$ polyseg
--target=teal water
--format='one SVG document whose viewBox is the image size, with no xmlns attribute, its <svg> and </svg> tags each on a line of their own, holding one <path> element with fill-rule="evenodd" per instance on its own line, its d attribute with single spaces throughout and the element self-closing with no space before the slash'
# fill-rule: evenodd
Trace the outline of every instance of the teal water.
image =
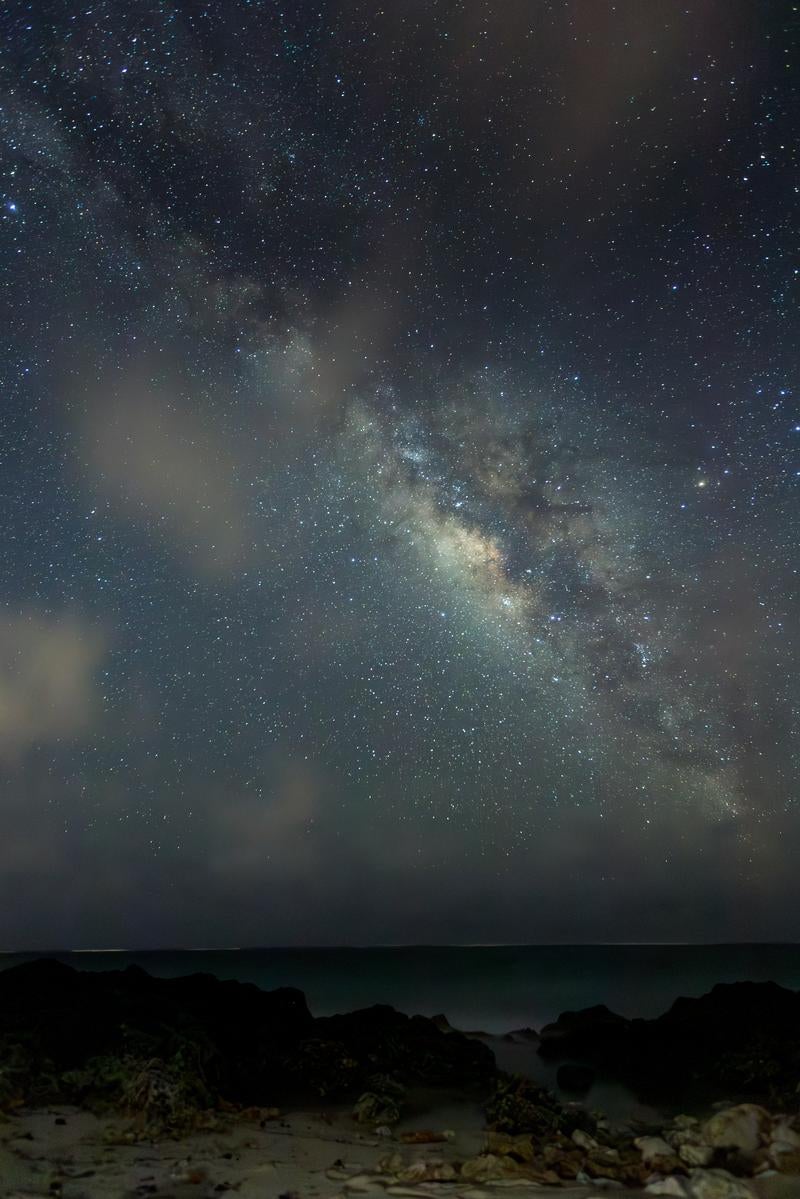
<svg viewBox="0 0 800 1199">
<path fill-rule="evenodd" d="M 220 978 L 251 982 L 266 989 L 290 984 L 304 991 L 313 1014 L 325 1015 L 385 1002 L 412 1015 L 444 1013 L 455 1027 L 498 1033 L 521 1027 L 539 1028 L 565 1010 L 603 1003 L 626 1016 L 654 1017 L 667 1009 L 678 995 L 699 996 L 719 982 L 772 980 L 793 989 L 800 989 L 800 945 L 794 944 L 722 945 L 620 945 L 199 950 L 0 954 L 0 969 L 40 956 L 52 956 L 84 970 L 120 969 L 133 962 L 161 978 L 206 971 Z"/>
</svg>

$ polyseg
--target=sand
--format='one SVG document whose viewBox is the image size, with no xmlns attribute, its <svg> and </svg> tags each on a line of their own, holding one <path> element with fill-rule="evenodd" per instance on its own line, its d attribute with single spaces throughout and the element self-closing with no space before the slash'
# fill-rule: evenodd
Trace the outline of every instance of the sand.
<svg viewBox="0 0 800 1199">
<path fill-rule="evenodd" d="M 376 1171 L 379 1159 L 399 1150 L 407 1163 L 422 1160 L 462 1160 L 480 1152 L 484 1143 L 483 1117 L 477 1105 L 456 1101 L 428 1112 L 425 1118 L 409 1117 L 396 1127 L 392 1140 L 362 1131 L 353 1120 L 349 1108 L 294 1112 L 261 1127 L 259 1121 L 230 1117 L 219 1131 L 198 1133 L 178 1141 L 108 1144 L 107 1134 L 129 1127 L 119 1120 L 103 1119 L 73 1108 L 57 1107 L 20 1113 L 0 1124 L 0 1196 L 4 1199 L 176 1199 L 214 1199 L 227 1195 L 241 1199 L 354 1199 L 360 1196 L 382 1198 L 498 1199 L 508 1192 L 521 1199 L 526 1195 L 616 1199 L 633 1194 L 621 1188 L 567 1184 L 557 1189 L 519 1181 L 471 1185 L 467 1183 L 431 1183 L 397 1186 Z M 757 1199 L 800 1199 L 800 1179 L 777 1176 L 752 1184 Z M 396 1142 L 401 1132 L 421 1128 L 453 1131 L 453 1138 L 444 1144 L 409 1146 Z"/>
<path fill-rule="evenodd" d="M 452 1129 L 456 1136 L 446 1144 L 407 1146 L 361 1131 L 347 1109 L 292 1113 L 261 1128 L 258 1122 L 232 1118 L 224 1131 L 196 1134 L 182 1140 L 124 1145 L 106 1143 L 104 1137 L 110 1129 L 122 1129 L 125 1123 L 101 1119 L 71 1107 L 22 1112 L 0 1126 L 0 1193 L 1 1197 L 54 1196 L 69 1199 L 125 1199 L 144 1196 L 202 1199 L 228 1194 L 245 1199 L 274 1199 L 292 1194 L 307 1199 L 387 1194 L 386 1179 L 373 1179 L 379 1159 L 398 1149 L 407 1161 L 464 1159 L 481 1151 L 485 1137 L 479 1108 L 463 1103 L 437 1109 L 424 1120 L 408 1119 L 398 1126 L 395 1133 L 414 1128 Z M 389 1189 L 415 1195 L 461 1195 L 474 1199 L 509 1189 L 501 1185 L 470 1186 L 438 1183 Z M 513 1190 L 545 1192 L 549 1189 L 526 1184 Z M 587 1187 L 558 1189 L 587 1195 Z"/>
</svg>

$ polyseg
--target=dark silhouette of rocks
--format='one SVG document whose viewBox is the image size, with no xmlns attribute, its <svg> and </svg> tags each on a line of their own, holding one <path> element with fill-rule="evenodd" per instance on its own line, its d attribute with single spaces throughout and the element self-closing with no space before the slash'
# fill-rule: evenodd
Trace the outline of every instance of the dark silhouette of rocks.
<svg viewBox="0 0 800 1199">
<path fill-rule="evenodd" d="M 592 1067 L 604 1076 L 626 1082 L 644 1098 L 689 1100 L 694 1097 L 757 1097 L 781 1103 L 794 1096 L 800 1077 L 800 994 L 773 983 L 719 984 L 700 998 L 679 998 L 665 1014 L 653 1020 L 623 1018 L 601 1005 L 578 1012 L 567 1012 L 542 1030 L 538 1053 L 545 1059 Z"/>
<path fill-rule="evenodd" d="M 216 1106 L 220 1101 L 236 1105 L 271 1105 L 300 1100 L 338 1100 L 358 1096 L 377 1075 L 403 1087 L 416 1085 L 488 1088 L 496 1070 L 491 1050 L 455 1031 L 441 1032 L 429 1018 L 405 1016 L 384 1005 L 333 1018 L 313 1018 L 300 991 L 288 987 L 266 992 L 251 984 L 222 980 L 203 974 L 171 979 L 155 978 L 135 966 L 122 971 L 82 972 L 52 960 L 38 960 L 0 972 L 0 1104 L 75 1102 L 96 1106 L 153 1104 L 156 1096 L 175 1124 L 184 1110 Z"/>
</svg>

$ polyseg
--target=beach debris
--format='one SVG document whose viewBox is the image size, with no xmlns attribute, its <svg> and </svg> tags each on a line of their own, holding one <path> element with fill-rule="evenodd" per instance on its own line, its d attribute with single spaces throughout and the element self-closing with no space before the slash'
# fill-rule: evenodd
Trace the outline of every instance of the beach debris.
<svg viewBox="0 0 800 1199">
<path fill-rule="evenodd" d="M 397 1135 L 397 1140 L 402 1143 L 411 1145 L 418 1144 L 433 1144 L 445 1142 L 451 1139 L 447 1131 L 436 1131 L 425 1129 L 405 1131 Z"/>
<path fill-rule="evenodd" d="M 251 1106 L 238 1110 L 230 1105 L 224 1106 L 240 1119 L 257 1123 L 263 1128 L 266 1123 L 281 1119 L 282 1113 L 280 1109 L 276 1107 L 267 1107 Z"/>
<path fill-rule="evenodd" d="M 462 1163 L 460 1173 L 462 1178 L 476 1182 L 483 1182 L 519 1175 L 522 1168 L 521 1164 L 510 1157 L 492 1153 L 482 1153 L 466 1160 Z"/>
<path fill-rule="evenodd" d="M 171 1182 L 198 1185 L 208 1180 L 208 1173 L 204 1168 L 193 1165 L 190 1158 L 185 1159 L 185 1160 L 178 1162 L 170 1176 Z"/>
<path fill-rule="evenodd" d="M 399 1121 L 406 1092 L 406 1087 L 394 1077 L 386 1074 L 374 1074 L 368 1078 L 368 1088 L 358 1099 L 353 1110 L 353 1115 L 358 1123 L 376 1126 L 391 1126 Z"/>
<path fill-rule="evenodd" d="M 378 1171 L 383 1174 L 397 1174 L 400 1170 L 404 1168 L 404 1159 L 402 1154 L 398 1152 L 394 1152 L 379 1160 L 377 1166 Z"/>
<path fill-rule="evenodd" d="M 396 1100 L 390 1096 L 369 1091 L 362 1094 L 357 1101 L 353 1109 L 353 1116 L 358 1123 L 376 1126 L 385 1126 L 397 1123 L 401 1115 L 399 1106 Z"/>
<path fill-rule="evenodd" d="M 576 1128 L 592 1134 L 596 1129 L 596 1122 L 589 1112 L 580 1106 L 562 1105 L 550 1091 L 524 1076 L 510 1075 L 498 1079 L 486 1106 L 486 1119 L 489 1128 L 513 1135 L 528 1133 L 538 1137 L 545 1137 L 557 1131 L 571 1134 Z"/>
<path fill-rule="evenodd" d="M 523 1134 L 514 1136 L 507 1134 L 490 1130 L 487 1135 L 486 1142 L 486 1152 L 495 1155 L 513 1158 L 520 1162 L 530 1163 L 534 1157 L 534 1148 L 531 1136 Z"/>
<path fill-rule="evenodd" d="M 457 1165 L 434 1159 L 416 1161 L 398 1171 L 396 1176 L 399 1182 L 403 1183 L 426 1182 L 449 1182 L 455 1180 L 459 1173 Z"/>
</svg>

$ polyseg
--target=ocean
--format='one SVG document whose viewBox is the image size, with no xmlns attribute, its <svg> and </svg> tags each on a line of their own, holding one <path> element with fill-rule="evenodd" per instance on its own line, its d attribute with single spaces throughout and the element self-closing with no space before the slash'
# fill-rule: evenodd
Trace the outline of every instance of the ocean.
<svg viewBox="0 0 800 1199">
<path fill-rule="evenodd" d="M 524 1027 L 539 1029 L 563 1011 L 603 1003 L 624 1016 L 654 1017 L 665 1011 L 678 996 L 700 996 L 718 982 L 770 980 L 800 990 L 800 944 L 658 945 L 508 946 L 453 947 L 216 949 L 141 951 L 95 951 L 0 954 L 0 969 L 42 956 L 55 957 L 82 970 L 120 969 L 134 963 L 156 976 L 169 977 L 206 971 L 220 978 L 250 982 L 266 989 L 290 985 L 303 990 L 313 1015 L 326 1015 L 385 1002 L 409 1014 L 445 1014 L 454 1027 L 498 1034 Z"/>
</svg>

